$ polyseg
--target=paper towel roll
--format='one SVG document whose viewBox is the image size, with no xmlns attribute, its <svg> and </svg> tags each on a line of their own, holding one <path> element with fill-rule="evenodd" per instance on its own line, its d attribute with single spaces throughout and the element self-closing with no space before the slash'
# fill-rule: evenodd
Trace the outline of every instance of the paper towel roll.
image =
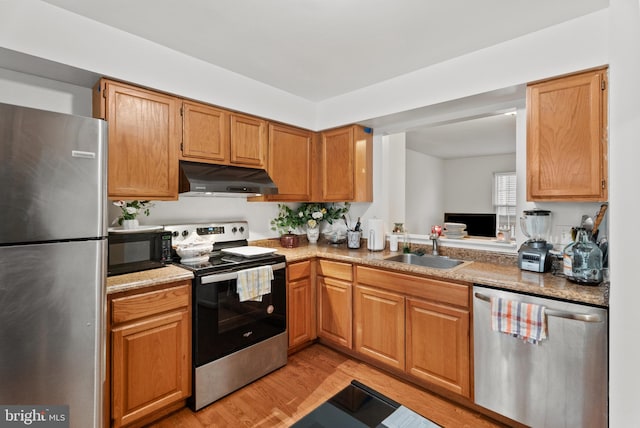
<svg viewBox="0 0 640 428">
<path fill-rule="evenodd" d="M 376 218 L 368 220 L 368 227 L 365 235 L 367 239 L 367 249 L 374 251 L 378 251 L 383 250 L 385 246 L 385 242 L 384 221 L 380 219 L 374 219 Z"/>
</svg>

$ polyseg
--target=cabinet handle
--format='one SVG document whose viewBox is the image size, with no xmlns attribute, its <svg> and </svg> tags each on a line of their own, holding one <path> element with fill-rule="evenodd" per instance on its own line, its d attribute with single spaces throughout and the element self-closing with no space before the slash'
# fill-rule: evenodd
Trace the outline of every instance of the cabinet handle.
<svg viewBox="0 0 640 428">
<path fill-rule="evenodd" d="M 545 308 L 545 314 L 549 316 L 553 316 L 561 318 L 569 319 L 586 322 L 590 322 L 594 323 L 603 321 L 599 315 L 595 314 L 591 314 L 577 313 L 560 310 L 551 309 Z M 490 297 L 480 293 L 476 292 L 474 294 L 476 298 L 483 301 L 490 302 Z"/>
</svg>

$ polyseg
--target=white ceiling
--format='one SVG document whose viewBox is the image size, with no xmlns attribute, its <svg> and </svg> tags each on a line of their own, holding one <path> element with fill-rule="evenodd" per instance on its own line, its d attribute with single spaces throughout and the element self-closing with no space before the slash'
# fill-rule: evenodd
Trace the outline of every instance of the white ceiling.
<svg viewBox="0 0 640 428">
<path fill-rule="evenodd" d="M 392 78 L 608 7 L 608 0 L 448 0 L 182 0 L 178 1 L 164 0 L 44 0 L 49 3 L 176 50 L 315 102 L 336 96 Z"/>
<path fill-rule="evenodd" d="M 608 0 L 448 0 L 183 0 L 179 1 L 161 0 L 44 0 L 48 3 L 168 47 L 314 102 L 337 96 L 536 31 L 608 7 Z M 463 157 L 515 152 L 515 118 L 496 114 L 502 109 L 521 105 L 524 97 L 524 88 L 512 88 L 515 92 L 503 95 L 490 94 L 488 104 L 462 117 L 427 124 L 423 118 L 440 114 L 443 109 L 470 110 L 461 106 L 469 100 L 444 106 L 435 106 L 369 121 L 368 125 L 378 130 L 387 126 L 390 132 L 407 132 L 407 146 L 441 158 Z"/>
</svg>

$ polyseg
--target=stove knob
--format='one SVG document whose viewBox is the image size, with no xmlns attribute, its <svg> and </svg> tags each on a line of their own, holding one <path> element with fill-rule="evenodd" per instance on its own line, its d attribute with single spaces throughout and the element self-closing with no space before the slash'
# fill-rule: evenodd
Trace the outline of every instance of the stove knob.
<svg viewBox="0 0 640 428">
<path fill-rule="evenodd" d="M 173 237 L 177 237 L 179 236 L 179 232 L 177 231 L 173 231 L 172 234 Z"/>
<path fill-rule="evenodd" d="M 239 229 L 240 233 L 244 233 L 245 230 L 244 227 L 241 226 Z"/>
<path fill-rule="evenodd" d="M 187 237 L 189 234 L 190 233 L 186 230 L 185 229 L 182 233 L 183 238 L 184 237 Z"/>
<path fill-rule="evenodd" d="M 234 234 L 239 230 L 234 226 L 231 231 L 232 231 L 233 235 Z"/>
</svg>

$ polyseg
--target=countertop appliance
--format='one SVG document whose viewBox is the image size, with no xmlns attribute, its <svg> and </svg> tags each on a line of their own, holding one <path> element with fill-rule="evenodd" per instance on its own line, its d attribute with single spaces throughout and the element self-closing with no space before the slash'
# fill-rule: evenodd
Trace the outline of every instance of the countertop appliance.
<svg viewBox="0 0 640 428">
<path fill-rule="evenodd" d="M 473 289 L 474 303 L 474 367 L 475 403 L 521 423 L 535 427 L 606 427 L 608 423 L 608 372 L 607 309 L 526 295 L 475 285 Z M 535 345 L 510 335 L 491 330 L 491 297 L 495 297 L 544 306 L 547 320 L 547 338 Z"/>
<path fill-rule="evenodd" d="M 106 214 L 106 121 L 9 105 L 0 103 L 0 210 L 0 332 L 0 404 L 16 406 L 12 411 L 32 412 L 66 419 L 73 428 L 101 427 L 105 370 L 104 351 L 104 328 L 107 235 Z"/>
<path fill-rule="evenodd" d="M 134 229 L 127 230 L 109 231 L 108 238 L 108 276 L 124 274 L 162 267 L 171 262 L 171 251 L 172 237 L 171 232 L 162 230 L 161 225 L 158 230 Z"/>
<path fill-rule="evenodd" d="M 524 211 L 520 221 L 521 230 L 529 239 L 522 244 L 518 252 L 518 264 L 521 269 L 536 272 L 548 272 L 552 264 L 552 257 L 549 253 L 553 246 L 547 242 L 551 226 L 551 212 L 547 210 L 535 209 Z"/>
<path fill-rule="evenodd" d="M 365 233 L 367 240 L 367 248 L 372 251 L 382 251 L 385 247 L 385 240 L 384 221 L 380 219 L 373 218 L 368 220 L 368 224 Z"/>
<path fill-rule="evenodd" d="M 183 263 L 175 253 L 175 264 L 193 271 L 193 328 L 192 396 L 187 400 L 191 409 L 198 410 L 226 395 L 286 364 L 288 342 L 286 326 L 286 258 L 269 248 L 248 246 L 249 228 L 247 222 L 233 222 L 175 225 L 166 225 L 165 229 L 173 233 L 172 245 L 176 247 L 182 243 L 209 242 L 212 251 L 208 260 Z M 238 290 L 238 278 L 250 269 L 266 267 L 270 266 L 273 273 L 270 293 L 262 295 L 259 301 L 241 300 Z"/>
</svg>

